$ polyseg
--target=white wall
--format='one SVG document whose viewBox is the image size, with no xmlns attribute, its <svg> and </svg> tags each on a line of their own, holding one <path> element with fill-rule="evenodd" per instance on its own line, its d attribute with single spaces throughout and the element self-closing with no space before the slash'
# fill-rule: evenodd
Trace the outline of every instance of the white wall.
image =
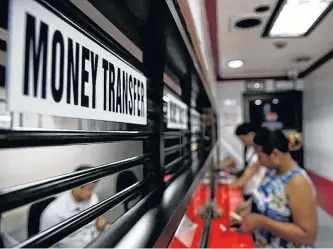
<svg viewBox="0 0 333 249">
<path fill-rule="evenodd" d="M 239 140 L 234 134 L 234 130 L 238 124 L 243 122 L 243 103 L 244 81 L 235 81 L 233 82 L 225 82 L 217 84 L 217 94 L 216 94 L 218 109 L 219 107 L 220 116 L 219 125 L 220 153 L 221 159 L 227 155 L 231 155 L 235 157 L 240 161 L 242 161 L 243 146 Z"/>
<path fill-rule="evenodd" d="M 303 104 L 303 121 L 305 145 L 304 158 L 305 168 L 316 174 L 315 183 L 317 189 L 318 201 L 318 205 L 324 209 L 318 208 L 319 222 L 318 233 L 316 247 L 332 247 L 332 235 L 333 231 L 332 206 L 333 198 L 330 194 L 333 185 L 324 180 L 319 179 L 329 179 L 332 183 L 333 177 L 333 169 L 332 165 L 333 159 L 333 146 L 332 148 L 333 135 L 333 60 L 331 60 L 307 77 L 304 81 Z"/>
<path fill-rule="evenodd" d="M 333 159 L 333 149 L 332 145 L 333 137 L 333 72 L 333 61 L 331 60 L 306 78 L 304 82 L 304 97 L 303 104 L 305 149 L 305 167 L 326 177 L 333 180 L 333 169 L 332 165 Z"/>
</svg>

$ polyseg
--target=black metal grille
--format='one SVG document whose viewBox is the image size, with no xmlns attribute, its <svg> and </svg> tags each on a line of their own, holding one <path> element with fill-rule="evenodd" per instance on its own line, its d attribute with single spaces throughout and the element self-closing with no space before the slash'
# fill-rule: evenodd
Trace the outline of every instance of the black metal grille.
<svg viewBox="0 0 333 249">
<path fill-rule="evenodd" d="M 113 163 L 97 166 L 93 168 L 56 177 L 30 183 L 20 185 L 4 189 L 1 190 L 0 199 L 1 204 L 0 211 L 3 212 L 22 206 L 36 200 L 68 190 L 99 179 L 117 172 L 134 167 L 143 163 L 150 159 L 150 154 L 146 154 L 146 155 L 130 158 Z"/>
<path fill-rule="evenodd" d="M 121 218 L 109 229 L 117 234 L 118 238 L 98 238 L 89 246 L 100 247 L 110 247 L 116 245 L 140 217 L 151 208 L 161 205 L 162 200 L 155 197 L 157 193 L 163 194 L 163 190 L 169 186 L 187 172 L 188 176 L 184 178 L 187 182 L 182 188 L 189 187 L 192 181 L 189 177 L 194 171 L 189 171 L 194 161 L 202 166 L 211 149 L 216 138 L 209 131 L 212 126 L 207 126 L 208 133 L 203 133 L 202 129 L 192 131 L 192 126 L 201 126 L 204 121 L 200 118 L 199 123 L 195 123 L 191 117 L 192 108 L 202 114 L 207 105 L 207 94 L 204 90 L 193 62 L 183 42 L 173 18 L 165 1 L 146 0 L 135 3 L 131 1 L 120 1 L 88 0 L 91 4 L 132 40 L 143 51 L 143 61 L 138 60 L 108 33 L 99 26 L 69 0 L 35 0 L 54 13 L 79 27 L 83 32 L 97 43 L 101 44 L 114 52 L 121 58 L 146 76 L 148 80 L 147 85 L 147 94 L 148 122 L 146 126 L 120 123 L 115 122 L 78 120 L 80 126 L 79 130 L 49 130 L 37 128 L 31 129 L 8 129 L 0 130 L 0 148 L 44 147 L 49 146 L 67 146 L 77 144 L 106 143 L 126 141 L 143 141 L 143 154 L 138 156 L 107 164 L 97 165 L 93 168 L 7 188 L 0 190 L 0 214 L 13 209 L 85 184 L 133 167 L 144 165 L 144 179 L 68 219 L 32 237 L 15 247 L 49 247 L 95 219 L 112 208 L 139 193 L 143 194 L 140 202 L 124 216 L 129 215 L 131 220 Z M 181 90 L 181 94 L 177 97 L 188 106 L 188 130 L 171 130 L 166 128 L 166 120 L 163 111 L 163 93 L 165 86 L 163 82 L 163 74 L 168 72 Z M 7 15 L 1 15 L 1 27 L 7 29 Z M 1 70 L 0 87 L 6 86 L 4 70 Z M 168 214 L 161 221 L 160 225 L 166 226 L 171 212 L 164 212 Z M 6 8 L 0 11 L 8 13 L 7 6 L 9 1 L 1 1 Z M 151 241 L 144 246 L 151 247 L 155 242 Z M 168 180 L 164 181 L 164 175 L 172 175 Z M 205 147 L 204 141 L 208 134 L 209 139 Z M 177 96 L 177 91 L 170 89 Z M 162 226 L 155 231 L 162 231 Z M 193 150 L 193 143 L 197 145 Z"/>
<path fill-rule="evenodd" d="M 83 211 L 48 229 L 32 237 L 16 246 L 18 248 L 23 248 L 30 247 L 34 248 L 38 245 L 40 247 L 48 247 L 54 244 L 63 238 L 64 238 L 97 218 L 112 208 L 121 203 L 125 200 L 140 192 L 140 191 L 151 178 L 152 177 L 148 177 L 142 181 L 135 184 L 126 189 L 91 207 Z"/>
<path fill-rule="evenodd" d="M 49 146 L 68 145 L 72 144 L 93 143 L 112 142 L 134 140 L 144 140 L 148 139 L 152 136 L 153 132 L 125 131 L 94 131 L 90 132 L 82 131 L 63 131 L 41 130 L 0 130 L 0 148 L 13 148 L 24 147 L 45 146 Z"/>
</svg>

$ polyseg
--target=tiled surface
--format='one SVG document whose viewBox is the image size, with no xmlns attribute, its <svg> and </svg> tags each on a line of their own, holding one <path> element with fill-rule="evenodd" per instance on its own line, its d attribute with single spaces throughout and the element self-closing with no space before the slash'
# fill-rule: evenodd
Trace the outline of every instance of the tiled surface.
<svg viewBox="0 0 333 249">
<path fill-rule="evenodd" d="M 332 248 L 333 246 L 333 217 L 329 215 L 323 210 L 320 208 L 318 208 L 319 228 L 317 237 L 317 241 L 315 246 L 318 248 Z"/>
</svg>

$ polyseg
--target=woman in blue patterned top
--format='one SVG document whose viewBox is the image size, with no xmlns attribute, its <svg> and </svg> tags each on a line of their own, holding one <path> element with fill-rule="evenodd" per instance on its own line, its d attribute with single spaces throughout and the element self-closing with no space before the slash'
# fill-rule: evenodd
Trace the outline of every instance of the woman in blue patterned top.
<svg viewBox="0 0 333 249">
<path fill-rule="evenodd" d="M 281 248 L 312 247 L 316 239 L 317 227 L 317 218 L 315 192 L 311 181 L 304 170 L 294 161 L 289 153 L 288 147 L 289 141 L 280 130 L 263 134 L 257 133 L 254 139 L 255 147 L 261 164 L 269 169 L 260 186 L 254 191 L 252 201 L 252 212 L 244 217 L 240 229 L 243 232 L 252 232 L 254 237 L 256 247 L 265 248 L 265 247 L 276 248 Z"/>
</svg>

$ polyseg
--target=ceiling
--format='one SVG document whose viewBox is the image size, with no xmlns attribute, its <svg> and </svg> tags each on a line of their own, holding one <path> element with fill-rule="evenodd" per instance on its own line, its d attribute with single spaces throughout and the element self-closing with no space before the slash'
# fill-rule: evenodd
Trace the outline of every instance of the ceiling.
<svg viewBox="0 0 333 249">
<path fill-rule="evenodd" d="M 262 34 L 279 0 L 206 0 L 207 19 L 208 19 L 212 42 L 213 51 L 214 51 L 217 76 L 218 80 L 257 78 L 282 78 L 287 76 L 290 69 L 297 69 L 301 73 L 307 71 L 317 65 L 319 60 L 328 53 L 333 57 L 333 34 L 332 30 L 333 20 L 333 11 L 330 11 L 325 17 L 307 37 L 301 38 L 276 39 L 268 38 L 263 38 Z M 257 17 L 261 19 L 262 23 L 257 27 L 246 29 L 240 29 L 235 27 L 235 23 L 241 18 Z M 244 67 L 237 69 L 232 69 L 228 67 L 227 62 L 235 59 L 240 59 L 244 61 Z M 260 5 L 267 5 L 271 8 L 263 13 L 256 13 L 255 10 Z M 278 41 L 284 41 L 288 43 L 284 49 L 277 49 L 273 44 Z M 310 61 L 297 63 L 293 61 L 296 57 L 310 57 Z"/>
</svg>

